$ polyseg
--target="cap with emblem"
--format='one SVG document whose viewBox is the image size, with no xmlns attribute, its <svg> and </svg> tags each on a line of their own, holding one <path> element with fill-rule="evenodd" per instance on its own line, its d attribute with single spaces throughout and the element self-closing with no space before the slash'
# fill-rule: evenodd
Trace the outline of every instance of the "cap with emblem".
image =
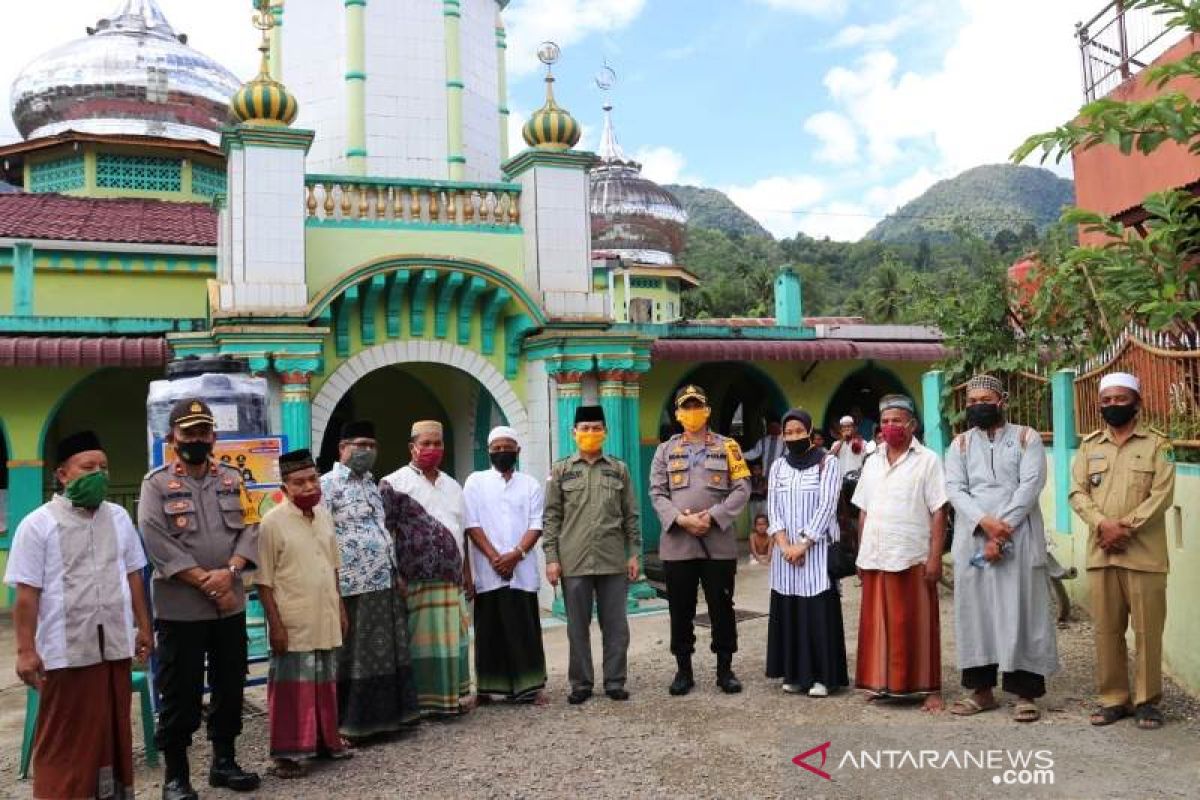
<svg viewBox="0 0 1200 800">
<path fill-rule="evenodd" d="M 214 425 L 214 418 L 208 405 L 198 398 L 185 398 L 176 402 L 170 413 L 169 420 L 169 425 L 173 427 L 177 426 L 182 429 L 186 429 L 200 425 Z"/>
<path fill-rule="evenodd" d="M 680 407 L 686 402 L 690 400 L 696 400 L 704 405 L 708 404 L 706 394 L 702 388 L 693 384 L 688 384 L 678 391 L 675 397 L 674 404 L 676 408 Z"/>
<path fill-rule="evenodd" d="M 376 439 L 376 433 L 374 423 L 368 420 L 360 420 L 347 423 L 341 428 L 340 441 L 345 441 L 362 438 L 371 439 Z"/>
<path fill-rule="evenodd" d="M 104 450 L 97 435 L 92 430 L 78 432 L 64 438 L 58 442 L 56 449 L 56 461 L 58 465 L 62 465 L 73 456 L 82 452 L 97 451 Z"/>
<path fill-rule="evenodd" d="M 298 449 L 281 455 L 278 460 L 281 476 L 285 478 L 292 473 L 307 469 L 316 467 L 315 463 L 310 450 L 306 449 Z"/>
</svg>

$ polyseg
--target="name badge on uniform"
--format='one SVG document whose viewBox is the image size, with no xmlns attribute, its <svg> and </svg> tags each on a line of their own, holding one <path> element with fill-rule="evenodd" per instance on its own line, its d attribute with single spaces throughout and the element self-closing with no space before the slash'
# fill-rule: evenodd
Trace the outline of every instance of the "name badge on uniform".
<svg viewBox="0 0 1200 800">
<path fill-rule="evenodd" d="M 182 483 L 176 480 L 172 480 L 167 483 L 167 488 L 170 490 L 176 490 L 182 488 Z"/>
<path fill-rule="evenodd" d="M 191 503 L 186 500 L 180 500 L 167 503 L 164 509 L 167 514 L 180 514 L 180 513 L 191 509 Z"/>
</svg>

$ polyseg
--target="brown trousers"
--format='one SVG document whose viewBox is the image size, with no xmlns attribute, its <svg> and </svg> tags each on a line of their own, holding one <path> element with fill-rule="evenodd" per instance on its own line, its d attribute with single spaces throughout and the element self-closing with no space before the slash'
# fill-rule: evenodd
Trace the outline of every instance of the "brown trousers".
<svg viewBox="0 0 1200 800">
<path fill-rule="evenodd" d="M 1162 642 L 1166 613 L 1166 574 L 1132 570 L 1121 567 L 1107 567 L 1088 570 L 1092 612 L 1095 627 L 1096 675 L 1100 703 L 1105 707 L 1128 706 L 1131 700 L 1126 639 L 1126 628 L 1132 626 L 1135 636 L 1135 669 L 1132 701 L 1134 705 L 1159 702 L 1162 692 Z"/>
</svg>

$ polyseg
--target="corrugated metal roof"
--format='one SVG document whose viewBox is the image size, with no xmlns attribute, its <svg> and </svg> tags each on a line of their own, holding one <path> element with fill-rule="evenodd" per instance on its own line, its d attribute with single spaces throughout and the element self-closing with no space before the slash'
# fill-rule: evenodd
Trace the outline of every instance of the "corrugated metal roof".
<svg viewBox="0 0 1200 800">
<path fill-rule="evenodd" d="M 0 338 L 0 367 L 69 367 L 92 366 L 142 367 L 165 365 L 170 356 L 169 345 L 162 337 L 30 337 L 10 336 Z"/>
<path fill-rule="evenodd" d="M 861 342 L 825 339 L 781 341 L 759 341 L 732 339 L 686 340 L 659 339 L 652 344 L 651 354 L 652 360 L 696 361 L 720 361 L 725 360 L 770 361 L 855 360 L 861 359 L 935 361 L 945 358 L 947 351 L 941 344 L 904 342 Z"/>
</svg>

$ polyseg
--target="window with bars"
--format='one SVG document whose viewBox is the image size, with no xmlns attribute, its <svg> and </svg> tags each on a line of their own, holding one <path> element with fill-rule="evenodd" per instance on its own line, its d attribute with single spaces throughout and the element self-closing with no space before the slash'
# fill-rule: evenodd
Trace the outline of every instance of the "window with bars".
<svg viewBox="0 0 1200 800">
<path fill-rule="evenodd" d="M 37 193 L 60 192 L 83 188 L 85 184 L 85 169 L 83 155 L 64 157 L 31 165 L 29 191 Z"/>
<path fill-rule="evenodd" d="M 97 159 L 97 187 L 151 191 L 178 192 L 182 190 L 182 161 L 178 159 L 144 156 L 129 156 L 110 154 L 98 154 Z"/>
<path fill-rule="evenodd" d="M 631 279 L 631 285 L 633 288 L 648 289 L 656 289 L 661 287 L 662 281 L 656 278 L 643 278 L 635 277 Z"/>
<path fill-rule="evenodd" d="M 193 162 L 192 169 L 192 190 L 194 194 L 212 197 L 226 193 L 226 174 L 224 170 Z"/>
</svg>

